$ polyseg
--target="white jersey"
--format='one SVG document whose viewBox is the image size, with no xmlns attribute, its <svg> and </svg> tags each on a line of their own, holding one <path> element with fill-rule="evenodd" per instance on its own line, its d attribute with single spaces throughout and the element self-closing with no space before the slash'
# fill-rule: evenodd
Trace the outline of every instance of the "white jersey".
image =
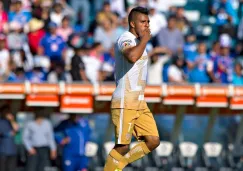
<svg viewBox="0 0 243 171">
<path fill-rule="evenodd" d="M 144 91 L 146 83 L 147 74 L 148 58 L 146 50 L 144 50 L 143 55 L 134 63 L 129 62 L 122 52 L 129 47 L 136 46 L 140 41 L 132 33 L 127 31 L 127 32 L 123 33 L 117 41 L 115 47 L 115 72 L 116 88 L 114 92 L 112 97 L 111 108 L 122 108 L 139 110 L 144 109 L 148 106 L 147 105 L 144 99 Z"/>
</svg>

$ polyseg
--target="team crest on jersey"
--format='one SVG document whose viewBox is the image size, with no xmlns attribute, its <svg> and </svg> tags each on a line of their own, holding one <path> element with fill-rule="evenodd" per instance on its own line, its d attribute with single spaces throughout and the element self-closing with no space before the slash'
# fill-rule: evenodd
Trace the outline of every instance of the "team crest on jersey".
<svg viewBox="0 0 243 171">
<path fill-rule="evenodd" d="M 126 40 L 122 42 L 122 46 L 125 47 L 130 46 L 132 42 L 131 40 Z"/>
</svg>

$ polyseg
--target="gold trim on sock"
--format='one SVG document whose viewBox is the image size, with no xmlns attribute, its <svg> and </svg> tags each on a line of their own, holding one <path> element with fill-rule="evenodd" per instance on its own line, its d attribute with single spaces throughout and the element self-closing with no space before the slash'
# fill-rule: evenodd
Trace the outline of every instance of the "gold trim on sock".
<svg viewBox="0 0 243 171">
<path fill-rule="evenodd" d="M 114 149 L 112 149 L 109 154 L 110 156 L 119 161 L 124 157 Z"/>
<path fill-rule="evenodd" d="M 142 142 L 140 143 L 145 154 L 147 154 L 151 152 L 147 146 L 145 142 Z"/>
<path fill-rule="evenodd" d="M 109 153 L 110 156 L 119 162 L 118 167 L 119 169 L 123 169 L 128 163 L 127 159 L 119 153 L 114 149 Z"/>
</svg>

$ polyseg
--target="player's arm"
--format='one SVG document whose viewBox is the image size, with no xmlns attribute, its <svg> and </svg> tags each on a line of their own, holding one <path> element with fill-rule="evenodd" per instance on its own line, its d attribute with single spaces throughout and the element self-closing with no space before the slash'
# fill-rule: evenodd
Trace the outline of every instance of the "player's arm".
<svg viewBox="0 0 243 171">
<path fill-rule="evenodd" d="M 124 50 L 122 52 L 125 57 L 126 57 L 129 62 L 134 63 L 142 56 L 144 51 L 146 47 L 147 42 L 150 40 L 151 36 L 150 34 L 150 30 L 148 29 L 146 29 L 140 37 L 140 41 L 141 40 L 136 46 L 124 48 Z"/>
</svg>

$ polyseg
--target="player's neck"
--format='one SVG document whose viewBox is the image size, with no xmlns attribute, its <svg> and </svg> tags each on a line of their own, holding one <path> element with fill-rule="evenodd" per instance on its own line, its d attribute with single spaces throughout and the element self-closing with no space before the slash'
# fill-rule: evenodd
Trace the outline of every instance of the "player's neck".
<svg viewBox="0 0 243 171">
<path fill-rule="evenodd" d="M 140 37 L 136 34 L 135 30 L 130 28 L 129 31 L 130 32 L 137 38 Z"/>
</svg>

